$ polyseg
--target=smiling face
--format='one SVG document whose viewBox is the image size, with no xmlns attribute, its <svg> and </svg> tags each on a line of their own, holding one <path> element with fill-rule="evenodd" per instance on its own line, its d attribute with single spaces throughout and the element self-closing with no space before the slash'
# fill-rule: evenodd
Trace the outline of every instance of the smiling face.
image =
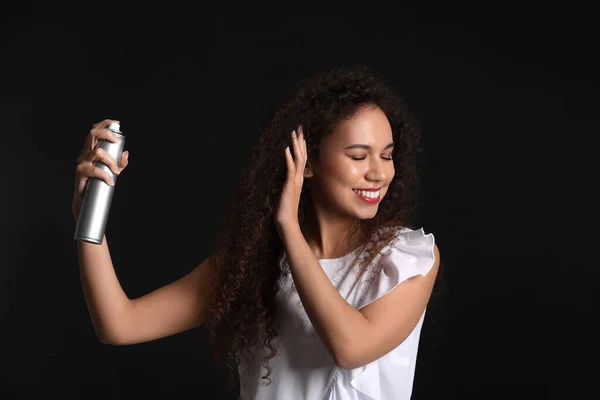
<svg viewBox="0 0 600 400">
<path fill-rule="evenodd" d="M 310 189 L 317 214 L 325 213 L 341 217 L 351 217 L 359 219 L 370 219 L 376 215 L 379 203 L 385 195 L 395 173 L 394 164 L 391 158 L 393 147 L 393 138 L 391 126 L 384 112 L 376 106 L 365 106 L 349 119 L 342 121 L 334 131 L 323 140 L 320 149 L 319 161 L 310 168 Z"/>
</svg>

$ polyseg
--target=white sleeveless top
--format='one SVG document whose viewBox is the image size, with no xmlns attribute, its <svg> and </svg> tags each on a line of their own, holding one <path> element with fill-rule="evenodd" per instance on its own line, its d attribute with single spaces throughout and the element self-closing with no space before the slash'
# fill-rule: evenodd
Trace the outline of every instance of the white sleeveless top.
<svg viewBox="0 0 600 400">
<path fill-rule="evenodd" d="M 266 386 L 261 377 L 266 374 L 266 369 L 262 367 L 263 357 L 269 350 L 253 351 L 256 356 L 253 362 L 242 362 L 238 369 L 240 377 L 240 399 L 248 400 L 409 400 L 411 396 L 420 334 L 425 313 L 421 317 L 413 331 L 400 345 L 384 356 L 364 366 L 352 369 L 344 369 L 337 367 L 329 353 L 322 343 L 305 312 L 297 292 L 292 287 L 292 279 L 284 257 L 281 262 L 286 274 L 278 300 L 279 316 L 278 335 L 273 341 L 278 353 L 269 363 L 272 369 L 270 385 Z M 381 297 L 405 280 L 418 274 L 426 275 L 434 264 L 434 237 L 432 233 L 425 234 L 423 229 L 398 228 L 396 237 L 382 249 L 368 267 L 359 261 L 366 257 L 366 252 L 359 253 L 358 249 L 340 258 L 319 260 L 322 267 L 338 291 L 349 304 L 359 309 Z"/>
</svg>

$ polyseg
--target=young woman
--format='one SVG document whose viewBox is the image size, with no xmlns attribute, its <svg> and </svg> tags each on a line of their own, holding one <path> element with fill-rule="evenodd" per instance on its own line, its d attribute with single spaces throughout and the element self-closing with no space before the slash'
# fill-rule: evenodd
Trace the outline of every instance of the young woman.
<svg viewBox="0 0 600 400">
<path fill-rule="evenodd" d="M 358 67 L 332 70 L 301 82 L 282 102 L 263 128 L 211 255 L 184 277 L 139 298 L 129 299 L 121 288 L 113 267 L 106 238 L 101 246 L 78 241 L 79 262 L 84 293 L 97 335 L 102 342 L 121 345 L 153 340 L 205 324 L 213 334 L 216 352 L 234 373 L 238 369 L 242 399 L 410 399 L 420 333 L 426 309 L 439 268 L 440 256 L 432 234 L 412 227 L 418 199 L 418 174 L 419 130 L 402 99 L 370 69 Z M 87 181 L 94 177 L 109 183 L 110 176 L 92 164 L 97 160 L 107 164 L 117 174 L 128 166 L 128 152 L 124 153 L 120 164 L 96 146 L 99 139 L 117 140 L 107 128 L 112 119 L 95 124 L 89 133 L 77 166 L 73 210 L 76 220 Z"/>
</svg>

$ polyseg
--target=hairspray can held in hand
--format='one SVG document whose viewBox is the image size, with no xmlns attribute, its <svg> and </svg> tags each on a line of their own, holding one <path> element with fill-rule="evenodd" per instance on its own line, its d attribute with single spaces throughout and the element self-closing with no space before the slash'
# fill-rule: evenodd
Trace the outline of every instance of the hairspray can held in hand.
<svg viewBox="0 0 600 400">
<path fill-rule="evenodd" d="M 84 194 L 82 204 L 76 226 L 74 238 L 75 240 L 88 242 L 96 244 L 102 244 L 115 186 L 111 186 L 97 178 L 89 178 Z M 120 140 L 117 144 L 106 140 L 100 140 L 97 145 L 111 155 L 116 161 L 119 166 L 121 162 L 121 156 L 124 148 L 125 138 L 120 130 L 120 125 L 117 123 L 111 123 L 108 128 L 117 135 Z M 103 163 L 95 160 L 94 165 L 106 172 L 111 176 L 116 186 L 117 176 Z"/>
</svg>

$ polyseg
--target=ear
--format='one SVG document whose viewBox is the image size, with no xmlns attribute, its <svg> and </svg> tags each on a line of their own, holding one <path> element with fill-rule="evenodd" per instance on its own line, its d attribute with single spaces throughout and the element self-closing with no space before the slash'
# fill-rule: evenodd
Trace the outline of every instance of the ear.
<svg viewBox="0 0 600 400">
<path fill-rule="evenodd" d="M 304 172 L 303 174 L 304 178 L 309 178 L 314 176 L 312 169 L 309 163 L 307 163 L 305 167 Z"/>
</svg>

